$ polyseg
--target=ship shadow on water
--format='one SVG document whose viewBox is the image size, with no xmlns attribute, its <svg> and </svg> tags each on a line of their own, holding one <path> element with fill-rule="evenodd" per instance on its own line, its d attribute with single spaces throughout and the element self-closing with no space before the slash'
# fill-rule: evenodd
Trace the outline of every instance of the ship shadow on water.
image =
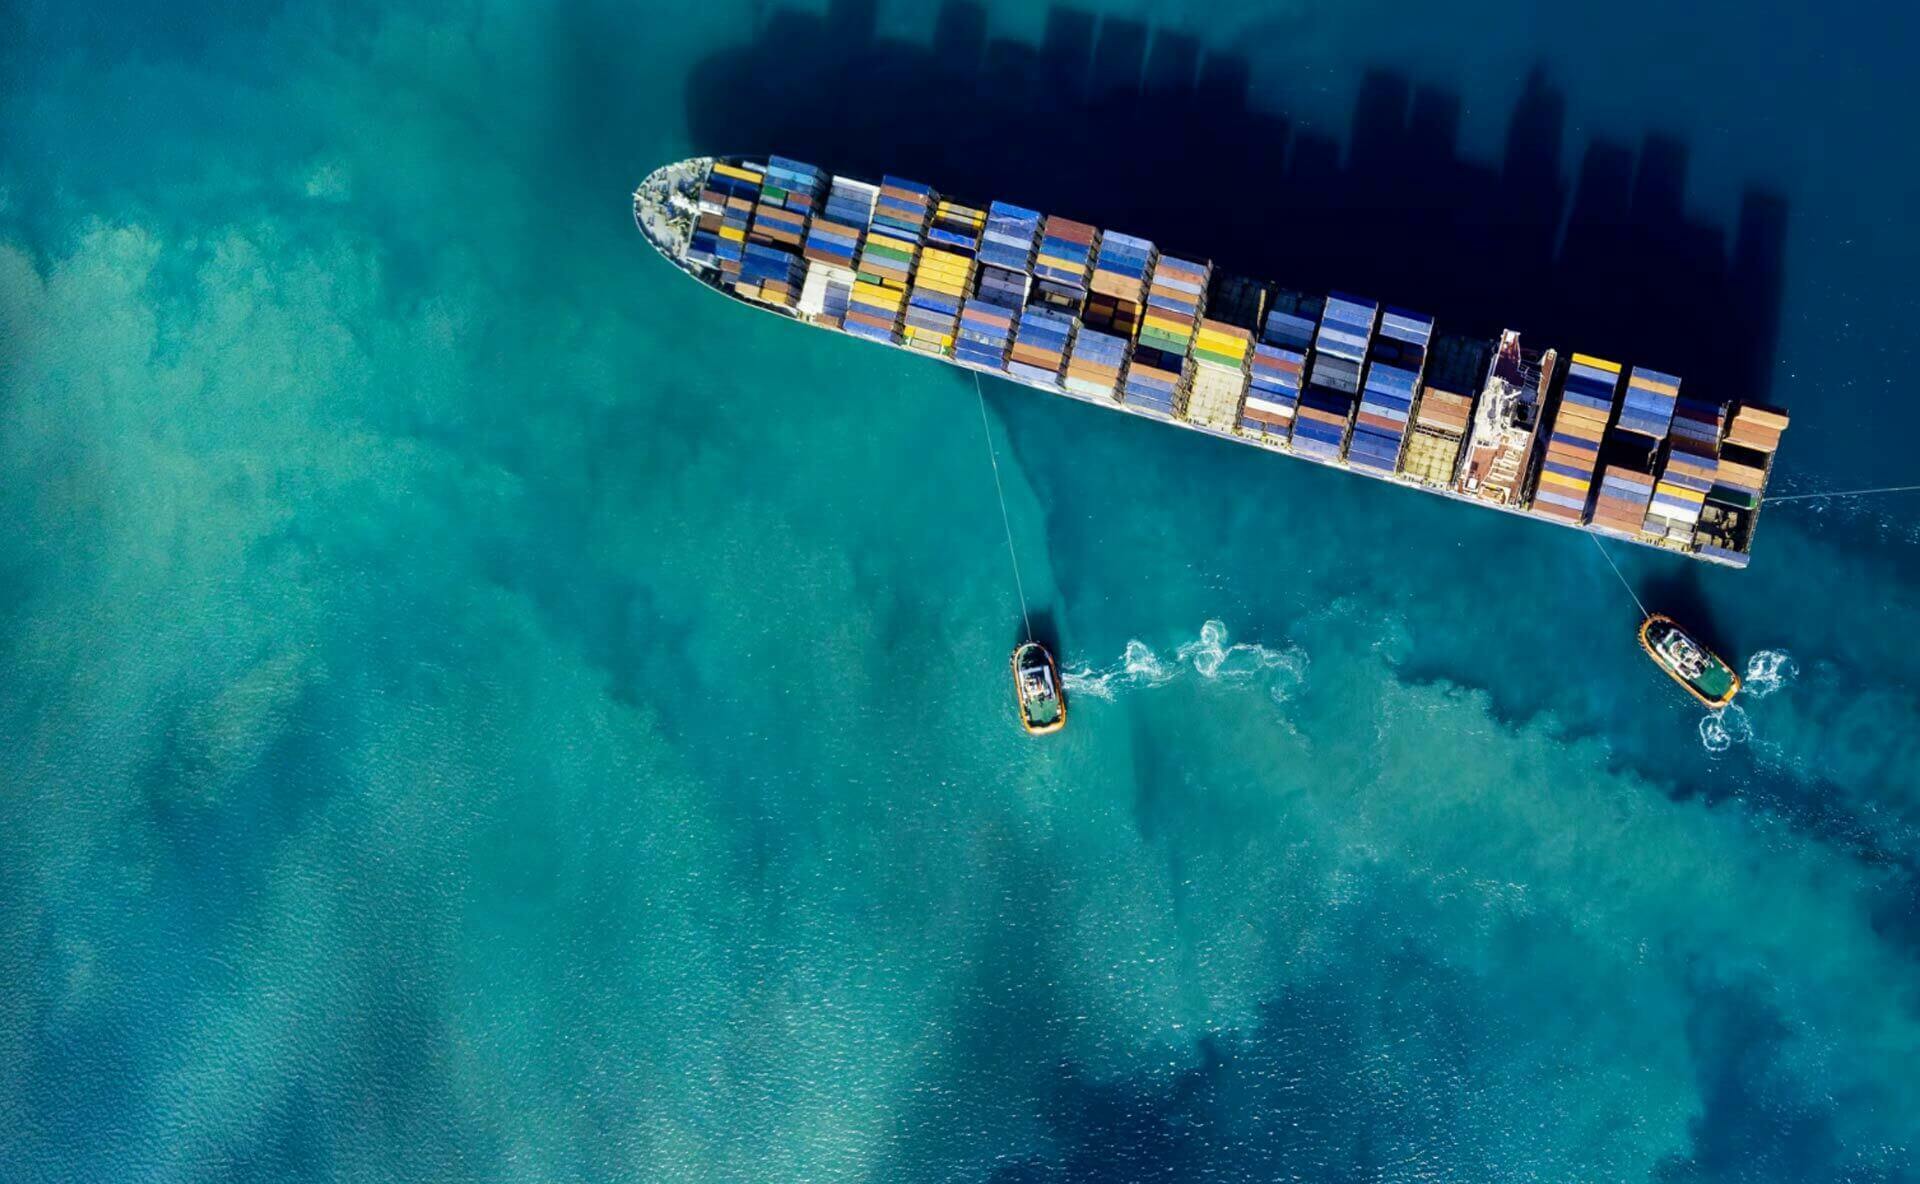
<svg viewBox="0 0 1920 1184">
<path fill-rule="evenodd" d="M 824 14 L 774 5 L 751 40 L 695 64 L 686 102 L 690 142 L 712 151 L 778 151 L 854 176 L 906 175 L 979 202 L 1000 198 L 1143 235 L 1171 250 L 1210 257 L 1229 269 L 1310 292 L 1344 289 L 1436 314 L 1443 332 L 1485 334 L 1513 326 L 1540 340 L 1678 373 L 1707 395 L 1764 400 L 1774 357 L 1786 222 L 1785 200 L 1756 188 L 1744 194 L 1733 233 L 1685 213 L 1686 147 L 1657 134 L 1637 146 L 1595 139 L 1571 167 L 1565 153 L 1566 101 L 1545 75 L 1536 71 L 1511 113 L 1499 162 L 1464 159 L 1457 148 L 1462 98 L 1387 69 L 1364 75 L 1345 143 L 1296 125 L 1285 112 L 1285 86 L 1254 77 L 1249 62 L 1177 32 L 1055 6 L 1037 46 L 990 34 L 984 9 L 961 1 L 941 6 L 928 42 L 878 36 L 874 0 L 835 0 Z"/>
</svg>

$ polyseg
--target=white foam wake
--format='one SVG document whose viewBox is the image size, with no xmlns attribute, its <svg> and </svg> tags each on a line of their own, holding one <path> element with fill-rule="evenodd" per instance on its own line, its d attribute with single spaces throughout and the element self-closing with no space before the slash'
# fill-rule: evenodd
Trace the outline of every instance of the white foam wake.
<svg viewBox="0 0 1920 1184">
<path fill-rule="evenodd" d="M 1742 695 L 1753 700 L 1764 699 L 1789 685 L 1800 671 L 1791 654 L 1783 650 L 1762 650 L 1751 656 L 1743 680 Z M 1710 712 L 1699 721 L 1701 744 L 1710 753 L 1724 753 L 1736 745 L 1752 743 L 1756 737 L 1752 719 L 1744 709 L 1736 704 Z M 1764 751 L 1772 746 L 1762 745 Z"/>
<path fill-rule="evenodd" d="M 1252 642 L 1230 643 L 1225 623 L 1211 619 L 1204 622 L 1196 639 L 1179 644 L 1168 659 L 1140 640 L 1129 640 L 1118 663 L 1104 668 L 1081 667 L 1064 671 L 1063 678 L 1069 693 L 1112 701 L 1122 689 L 1147 689 L 1162 686 L 1190 672 L 1210 681 L 1261 685 L 1276 702 L 1283 702 L 1305 681 L 1308 657 L 1297 645 L 1277 650 Z"/>
<path fill-rule="evenodd" d="M 1710 753 L 1724 753 L 1737 744 L 1746 743 L 1752 739 L 1753 733 L 1751 722 L 1745 711 L 1737 705 L 1731 705 L 1710 712 L 1699 721 L 1699 729 L 1702 745 Z"/>
<path fill-rule="evenodd" d="M 1761 650 L 1751 657 L 1744 678 L 1744 693 L 1753 698 L 1764 698 L 1784 688 L 1798 675 L 1799 669 L 1791 654 L 1783 650 Z"/>
</svg>

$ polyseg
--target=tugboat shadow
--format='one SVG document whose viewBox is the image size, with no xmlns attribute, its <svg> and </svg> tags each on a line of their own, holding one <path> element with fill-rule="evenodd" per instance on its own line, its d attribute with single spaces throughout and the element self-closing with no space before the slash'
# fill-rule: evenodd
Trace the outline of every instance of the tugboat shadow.
<svg viewBox="0 0 1920 1184">
<path fill-rule="evenodd" d="M 1692 636 L 1714 652 L 1727 658 L 1738 669 L 1740 664 L 1716 618 L 1712 600 L 1706 593 L 1698 571 L 1687 565 L 1663 564 L 1639 587 L 1638 591 L 1648 610 L 1672 617 Z"/>
<path fill-rule="evenodd" d="M 1027 616 L 1031 623 L 1032 634 L 1031 639 L 1045 647 L 1064 667 L 1070 664 L 1061 647 L 1056 617 L 1050 608 L 1029 608 Z M 1016 624 L 1008 644 L 1009 650 L 1028 640 L 1026 620 Z"/>
</svg>

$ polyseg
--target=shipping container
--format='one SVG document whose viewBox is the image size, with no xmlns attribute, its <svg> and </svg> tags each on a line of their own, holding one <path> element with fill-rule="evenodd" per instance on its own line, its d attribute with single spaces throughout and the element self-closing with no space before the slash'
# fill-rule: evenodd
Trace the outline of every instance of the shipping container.
<svg viewBox="0 0 1920 1184">
<path fill-rule="evenodd" d="M 1593 508 L 1592 523 L 1595 529 L 1623 538 L 1634 539 L 1640 534 L 1656 483 L 1651 474 L 1610 464 L 1602 471 L 1600 487 Z"/>
<path fill-rule="evenodd" d="M 1108 231 L 1101 234 L 1096 262 L 1089 285 L 1090 293 L 1082 316 L 1086 325 L 1131 340 L 1139 330 L 1149 276 L 1158 256 L 1157 248 L 1150 241 Z"/>
<path fill-rule="evenodd" d="M 1745 405 L 1736 409 L 1727 430 L 1726 442 L 1761 453 L 1770 454 L 1777 450 L 1782 434 L 1790 422 L 1784 412 L 1758 405 Z"/>
<path fill-rule="evenodd" d="M 1284 445 L 1291 436 L 1306 362 L 1305 352 L 1263 344 L 1255 347 L 1252 353 L 1249 388 L 1241 409 L 1240 426 L 1242 434 L 1271 445 Z"/>
<path fill-rule="evenodd" d="M 1253 349 L 1253 334 L 1247 329 L 1208 317 L 1199 322 L 1191 347 L 1195 370 L 1185 415 L 1192 424 L 1218 433 L 1232 433 L 1239 426 L 1243 402 L 1249 386 L 1249 359 Z M 1257 309 L 1248 313 L 1248 318 L 1258 323 Z"/>
<path fill-rule="evenodd" d="M 1433 332 L 1433 317 L 1390 307 L 1383 312 L 1368 351 L 1368 364 L 1355 423 L 1347 445 L 1347 460 L 1353 465 L 1385 475 L 1398 471 L 1407 430 L 1425 368 L 1427 350 Z"/>
<path fill-rule="evenodd" d="M 905 293 L 902 289 L 873 281 L 863 274 L 853 285 L 850 295 L 850 309 L 844 329 L 854 335 L 891 343 L 899 343 L 905 302 Z"/>
<path fill-rule="evenodd" d="M 827 177 L 818 167 L 774 155 L 765 167 L 748 234 L 748 241 L 778 248 L 797 256 L 802 252 L 810 218 L 826 189 Z"/>
<path fill-rule="evenodd" d="M 1577 353 L 1571 361 L 1549 431 L 1548 442 L 1532 508 L 1537 514 L 1573 523 L 1585 522 L 1594 494 L 1593 484 L 1601 446 L 1615 409 L 1622 367 L 1617 363 Z"/>
<path fill-rule="evenodd" d="M 1129 344 L 1125 338 L 1083 327 L 1075 334 L 1063 384 L 1065 392 L 1093 401 L 1110 402 L 1115 401 L 1127 363 Z"/>
<path fill-rule="evenodd" d="M 1670 429 L 1681 381 L 1678 377 L 1636 366 L 1630 372 L 1616 427 L 1620 432 L 1629 432 L 1656 443 L 1665 439 Z"/>
<path fill-rule="evenodd" d="M 707 243 L 722 282 L 731 288 L 739 283 L 743 267 L 745 242 L 760 193 L 763 169 L 750 164 L 732 164 L 721 162 L 713 166 L 699 204 L 702 211 L 717 214 L 721 220 L 720 226 Z"/>
<path fill-rule="evenodd" d="M 1311 347 L 1317 328 L 1320 312 L 1296 298 L 1290 300 L 1285 296 L 1277 296 L 1265 319 L 1262 337 L 1263 343 L 1305 354 Z"/>
<path fill-rule="evenodd" d="M 994 202 L 990 206 L 978 257 L 981 263 L 1023 274 L 1030 272 L 1039 238 L 1041 217 L 1037 212 L 1002 202 Z"/>
<path fill-rule="evenodd" d="M 954 348 L 961 306 L 972 291 L 975 256 L 985 219 L 984 212 L 942 200 L 937 206 L 915 270 L 907 308 L 904 341 L 911 349 L 939 356 L 949 356 Z"/>
<path fill-rule="evenodd" d="M 1017 316 L 1016 311 L 975 298 L 966 302 L 963 306 L 953 350 L 953 360 L 972 367 L 1004 372 L 1008 353 L 1012 344 Z"/>
<path fill-rule="evenodd" d="M 1150 274 L 1141 328 L 1128 366 L 1124 403 L 1146 413 L 1171 420 L 1184 414 L 1191 376 L 1188 352 L 1197 325 L 1203 313 L 1211 265 L 1162 255 L 1156 261 Z"/>
<path fill-rule="evenodd" d="M 1044 219 L 1040 240 L 1032 270 L 1037 280 L 1048 281 L 1052 291 L 1071 296 L 1075 307 L 1084 299 L 1099 237 L 1095 227 L 1051 214 Z"/>
<path fill-rule="evenodd" d="M 1037 305 L 1030 305 L 1020 313 L 1007 368 L 1010 374 L 1047 387 L 1058 387 L 1078 321 L 1065 313 Z"/>
<path fill-rule="evenodd" d="M 921 184 L 889 176 L 884 178 L 876 197 L 873 215 L 866 235 L 856 272 L 863 283 L 905 292 L 915 267 L 935 197 L 930 188 Z"/>
<path fill-rule="evenodd" d="M 1466 435 L 1471 423 L 1472 396 L 1427 385 L 1422 391 L 1407 443 L 1401 471 L 1404 476 L 1421 484 L 1443 489 L 1451 487 L 1456 478 Z"/>
<path fill-rule="evenodd" d="M 849 270 L 856 269 L 861 242 L 870 223 L 879 191 L 877 186 L 845 177 L 834 177 L 831 181 L 823 205 L 814 215 L 809 227 L 803 255 L 810 261 Z"/>
<path fill-rule="evenodd" d="M 1358 409 L 1362 373 L 1379 312 L 1379 304 L 1336 291 L 1326 299 L 1315 333 L 1307 383 L 1301 398 L 1292 436 L 1294 451 L 1325 461 L 1337 461 L 1345 450 L 1348 434 Z"/>
<path fill-rule="evenodd" d="M 1720 444 L 1725 429 L 1726 407 L 1681 395 L 1676 400 L 1670 424 L 1670 437 L 1664 462 L 1660 468 L 1641 531 L 1650 539 L 1684 547 L 1691 544 L 1708 494 L 1716 482 L 1720 465 Z"/>
</svg>

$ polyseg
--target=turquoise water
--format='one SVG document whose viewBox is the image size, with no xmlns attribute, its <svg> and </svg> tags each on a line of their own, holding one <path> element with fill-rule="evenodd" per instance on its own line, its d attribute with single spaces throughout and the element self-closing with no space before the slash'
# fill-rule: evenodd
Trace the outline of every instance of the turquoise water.
<svg viewBox="0 0 1920 1184">
<path fill-rule="evenodd" d="M 1762 5 L 1730 24 L 1707 6 L 1318 3 L 954 7 L 706 3 L 696 9 L 491 3 L 61 7 L 27 0 L 0 53 L 0 1179 L 29 1181 L 303 1179 L 756 1181 L 1899 1180 L 1920 1177 L 1920 658 L 1915 499 L 1778 506 L 1764 513 L 1752 569 L 1736 573 L 1616 548 L 1641 596 L 1700 625 L 1753 677 L 1739 708 L 1705 717 L 1639 655 L 1633 606 L 1586 539 L 993 383 L 986 392 L 1028 595 L 1074 677 L 1072 726 L 1041 744 L 1012 726 L 1004 657 L 1020 626 L 971 382 L 964 374 L 748 313 L 700 292 L 645 251 L 625 199 L 647 168 L 697 151 L 780 148 L 860 171 L 902 159 L 933 183 L 1003 185 L 1003 158 L 1032 178 L 1024 197 L 1311 283 L 1363 286 L 1471 329 L 1496 316 L 1563 341 L 1764 394 L 1794 412 L 1776 492 L 1913 481 L 1917 166 L 1896 144 L 1919 26 L 1909 10 Z M 1194 68 L 1213 88 L 1238 77 L 1247 108 L 1191 134 L 1249 182 L 1236 205 L 1196 182 L 1145 184 L 1198 108 L 1172 79 Z M 1079 131 L 1049 140 L 1041 118 L 964 132 L 958 112 L 1045 102 Z M 1400 141 L 1368 133 L 1397 94 L 1417 111 Z M 846 81 L 912 95 L 925 101 L 851 102 Z M 1294 232 L 1225 242 L 1266 211 Z"/>
</svg>

